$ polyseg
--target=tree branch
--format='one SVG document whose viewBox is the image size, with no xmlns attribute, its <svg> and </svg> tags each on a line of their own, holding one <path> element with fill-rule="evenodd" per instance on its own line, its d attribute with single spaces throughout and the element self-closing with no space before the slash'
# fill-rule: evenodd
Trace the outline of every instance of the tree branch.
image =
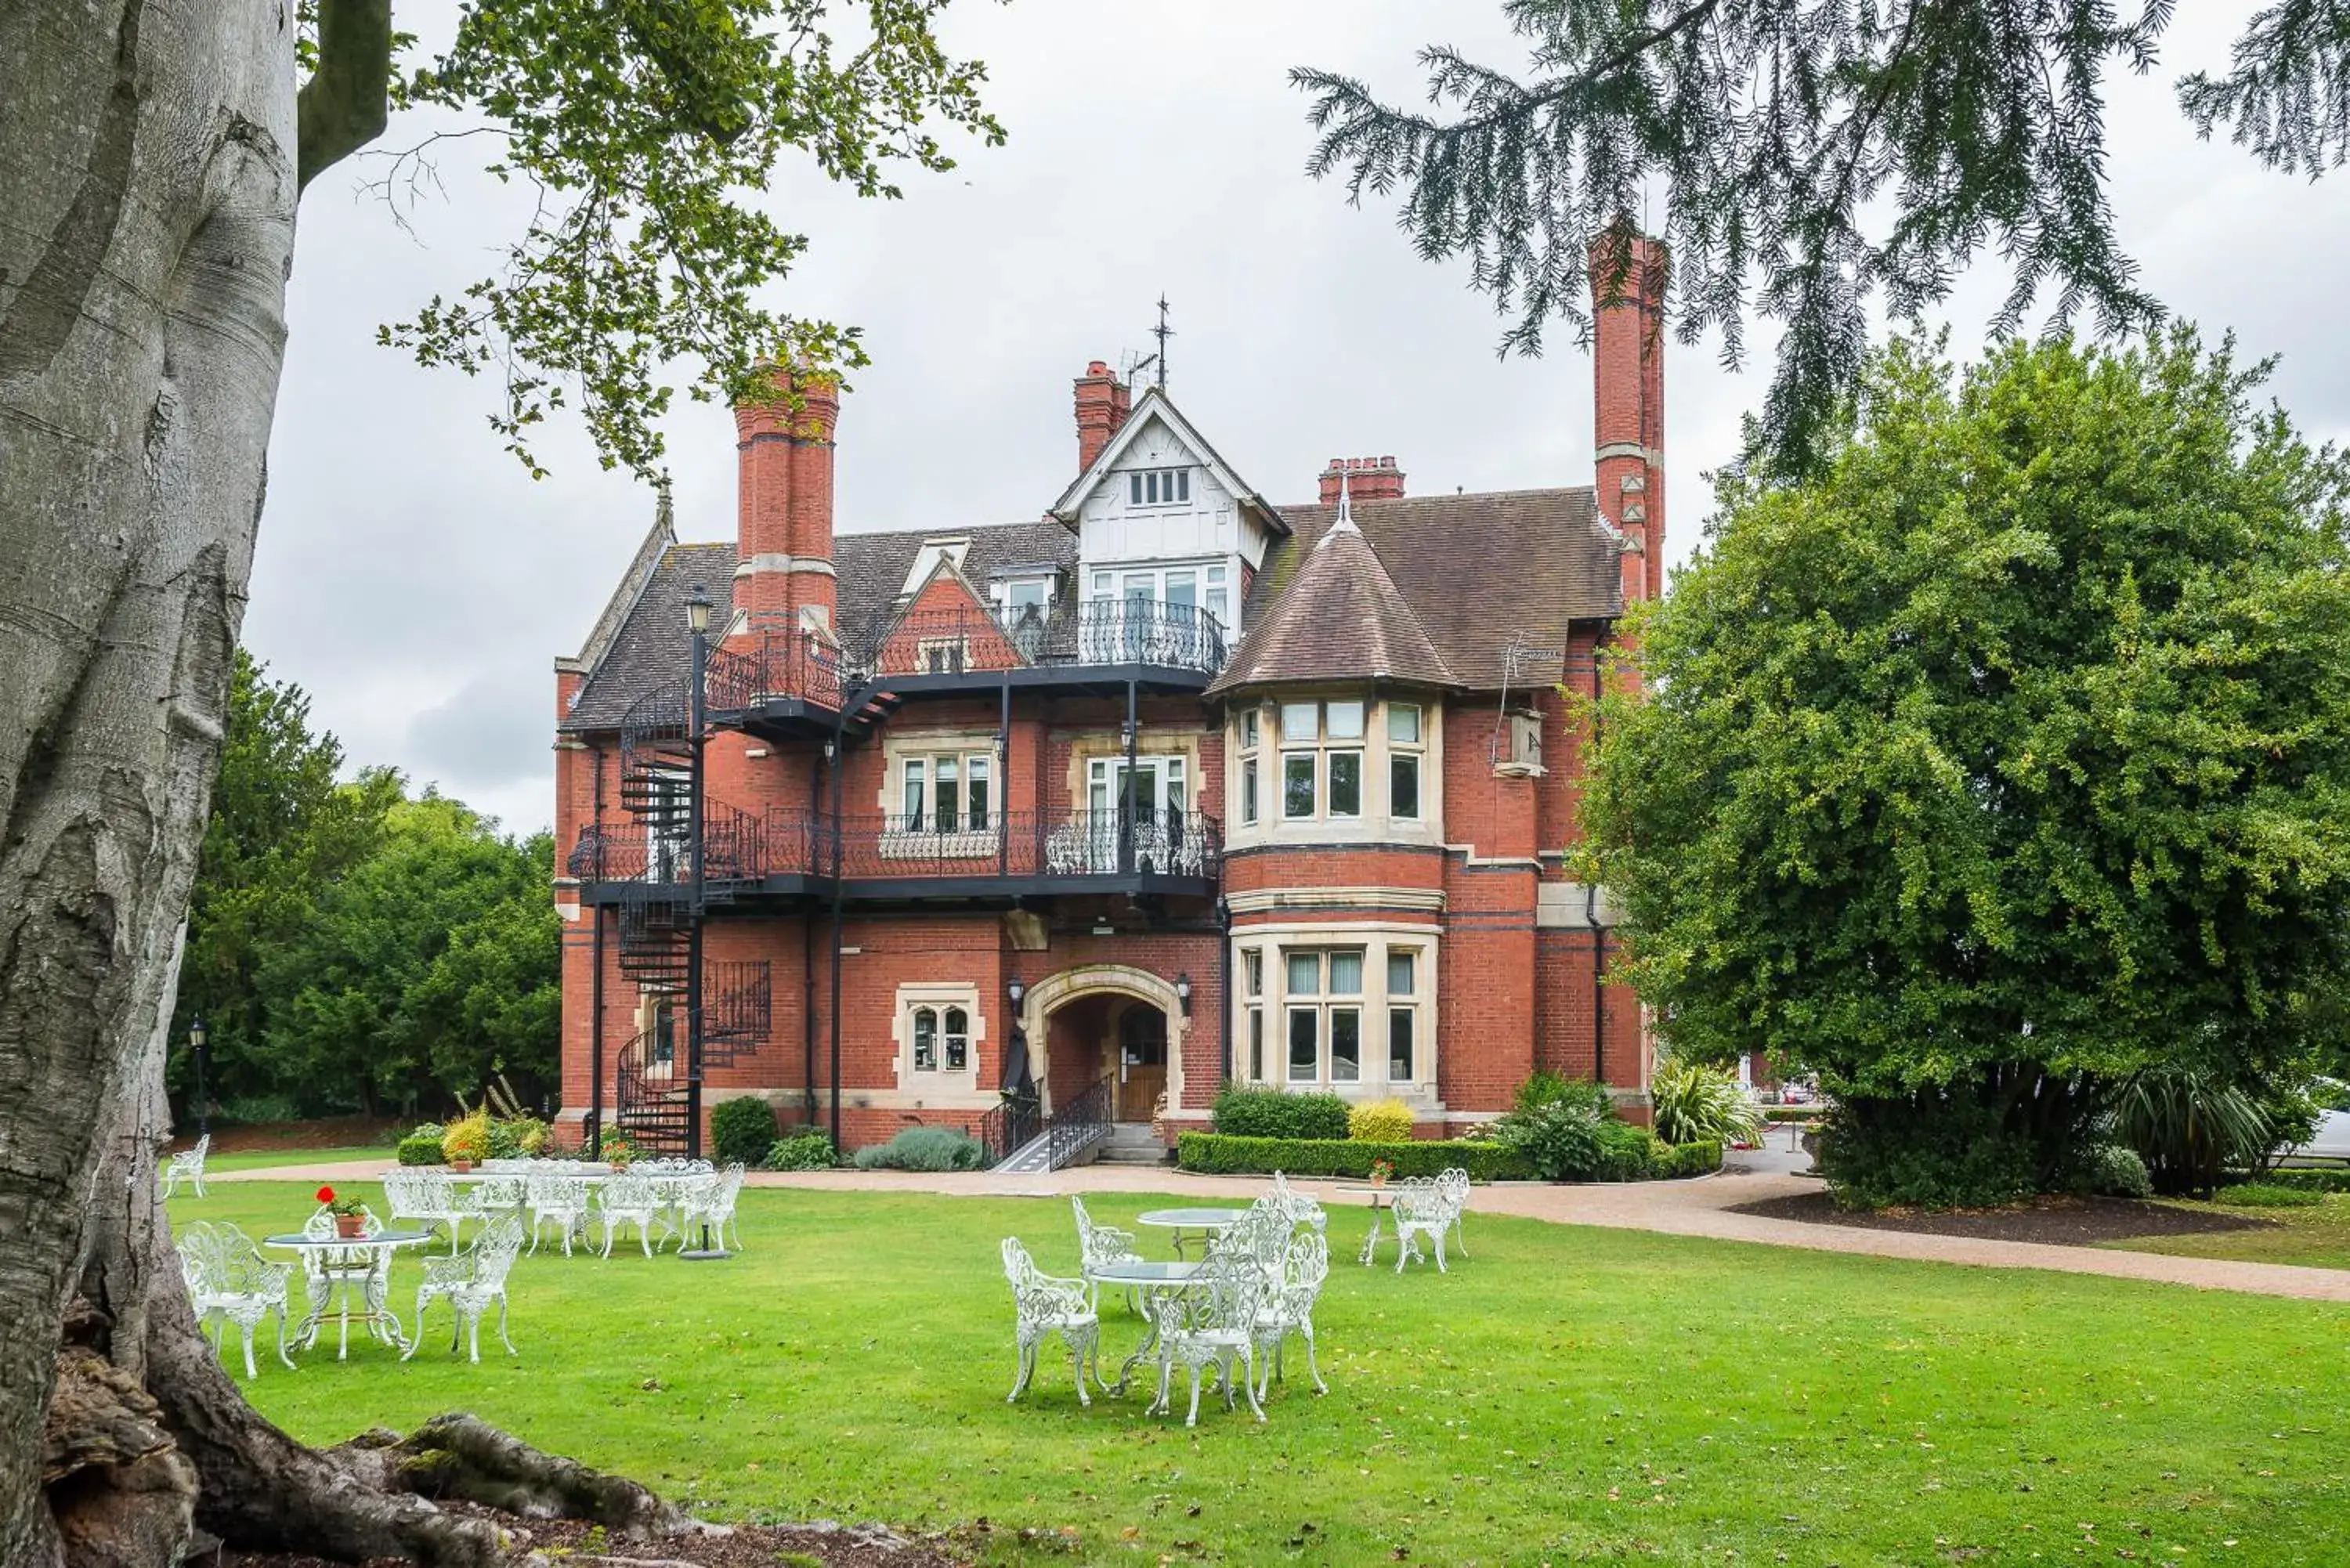
<svg viewBox="0 0 2350 1568">
<path fill-rule="evenodd" d="M 297 95 L 298 184 L 304 189 L 319 174 L 381 135 L 388 121 L 392 44 L 390 0 L 319 0 L 317 67 Z"/>
</svg>

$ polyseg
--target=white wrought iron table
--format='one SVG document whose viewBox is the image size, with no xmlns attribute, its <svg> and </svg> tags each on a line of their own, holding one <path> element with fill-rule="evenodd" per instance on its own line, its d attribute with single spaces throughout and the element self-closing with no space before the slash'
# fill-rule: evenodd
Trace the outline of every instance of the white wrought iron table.
<svg viewBox="0 0 2350 1568">
<path fill-rule="evenodd" d="M 348 1359 L 348 1332 L 354 1316 L 351 1297 L 355 1287 L 360 1291 L 361 1305 L 358 1316 L 363 1326 L 385 1328 L 396 1347 L 405 1353 L 409 1343 L 396 1313 L 388 1304 L 389 1259 L 398 1248 L 430 1241 L 432 1233 L 422 1229 L 381 1231 L 369 1237 L 312 1236 L 298 1232 L 265 1237 L 265 1245 L 298 1252 L 319 1251 L 365 1254 L 356 1262 L 328 1261 L 323 1268 L 328 1287 L 310 1302 L 303 1320 L 291 1337 L 294 1348 L 307 1352 L 314 1345 L 331 1297 L 339 1293 L 338 1360 Z M 383 1254 L 380 1267 L 374 1253 Z"/>
<path fill-rule="evenodd" d="M 1222 1231 L 1239 1222 L 1248 1211 L 1239 1209 L 1211 1207 L 1186 1207 L 1147 1211 L 1138 1216 L 1137 1224 L 1172 1231 L 1174 1249 L 1180 1259 L 1189 1241 L 1209 1242 Z M 1191 1231 L 1198 1232 L 1197 1236 L 1186 1235 Z"/>
<path fill-rule="evenodd" d="M 1388 1205 L 1381 1199 L 1393 1189 L 1386 1183 L 1336 1183 L 1336 1191 L 1370 1195 L 1371 1223 L 1358 1255 L 1358 1263 L 1367 1267 L 1373 1262 L 1377 1245 L 1381 1237 L 1381 1210 Z M 1414 1258 L 1419 1257 L 1416 1239 L 1406 1241 Z"/>
<path fill-rule="evenodd" d="M 1118 1286 L 1138 1292 L 1145 1298 L 1142 1307 L 1146 1326 L 1145 1337 L 1133 1354 L 1125 1359 L 1116 1382 L 1101 1378 L 1104 1389 L 1122 1396 L 1127 1390 L 1132 1369 L 1156 1350 L 1159 1334 L 1157 1315 L 1150 1308 L 1152 1300 L 1183 1288 L 1201 1265 L 1196 1262 L 1150 1262 L 1139 1260 L 1098 1265 L 1086 1272 L 1085 1278 L 1093 1284 Z M 1190 1210 L 1167 1212 L 1198 1212 Z"/>
</svg>

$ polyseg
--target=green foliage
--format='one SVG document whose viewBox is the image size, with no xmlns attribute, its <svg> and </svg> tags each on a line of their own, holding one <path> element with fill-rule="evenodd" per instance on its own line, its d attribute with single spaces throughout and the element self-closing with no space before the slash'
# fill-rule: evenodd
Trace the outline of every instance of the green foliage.
<svg viewBox="0 0 2350 1568">
<path fill-rule="evenodd" d="M 1264 1137 L 1186 1131 L 1178 1135 L 1177 1159 L 1180 1168 L 1207 1174 L 1269 1174 L 1277 1170 L 1295 1177 L 1339 1177 L 1367 1179 L 1375 1161 L 1386 1161 L 1396 1178 L 1432 1177 L 1450 1168 L 1464 1168 L 1475 1180 L 1525 1179 L 1535 1174 L 1514 1151 L 1491 1140 L 1410 1140 L 1383 1144 L 1353 1140 Z"/>
<path fill-rule="evenodd" d="M 601 1133 L 596 1157 L 618 1166 L 627 1166 L 645 1158 L 645 1152 L 626 1130 L 616 1127 L 608 1127 Z"/>
<path fill-rule="evenodd" d="M 477 1163 L 491 1157 L 491 1119 L 484 1107 L 447 1125 L 442 1137 L 442 1145 L 444 1159 L 452 1164 L 462 1159 Z"/>
<path fill-rule="evenodd" d="M 720 1163 L 741 1163 L 750 1168 L 759 1165 L 776 1140 L 777 1124 L 773 1107 L 764 1097 L 747 1094 L 718 1102 L 710 1112 L 711 1142 L 714 1157 Z"/>
<path fill-rule="evenodd" d="M 2276 1142 L 2271 1119 L 2252 1096 L 2214 1075 L 2189 1069 L 2156 1068 L 2137 1075 L 2114 1096 L 2114 1135 L 2142 1156 L 2156 1192 L 2170 1196 L 2211 1193 L 2226 1170 L 2258 1164 Z"/>
<path fill-rule="evenodd" d="M 2098 1195 L 2143 1199 L 2154 1195 L 2153 1184 L 2144 1161 L 2134 1149 L 2115 1143 L 2093 1147 L 2082 1161 L 2076 1180 L 2080 1190 Z"/>
<path fill-rule="evenodd" d="M 219 1120 L 229 1125 L 257 1126 L 276 1124 L 297 1119 L 299 1113 L 295 1102 L 286 1095 L 256 1093 L 231 1096 L 219 1105 Z"/>
<path fill-rule="evenodd" d="M 1503 347 L 1536 354 L 1551 317 L 1588 328 L 1587 297 L 1628 295 L 1617 227 L 1627 213 L 1652 212 L 1671 249 L 1672 313 L 1686 341 L 1718 325 L 1733 362 L 1742 356 L 1748 313 L 1786 324 L 1756 436 L 1783 469 L 1803 470 L 1834 449 L 1838 414 L 1863 379 L 1872 308 L 1913 324 L 1934 312 L 1978 252 L 2000 255 L 2012 268 L 2012 288 L 1992 326 L 2004 337 L 2046 296 L 2060 327 L 2085 310 L 2111 331 L 2152 327 L 2162 315 L 2116 243 L 2105 188 L 2104 83 L 2116 68 L 2148 69 L 2174 9 L 2166 3 L 2124 14 L 2022 0 L 1947 8 L 1819 0 L 1732 5 L 1661 0 L 1598 6 L 1570 0 L 1504 0 L 1503 9 L 1528 46 L 1534 69 L 1525 80 L 1440 46 L 1423 52 L 1429 104 L 1388 104 L 1361 81 L 1326 69 L 1294 69 L 1291 82 L 1314 96 L 1314 176 L 1343 175 L 1349 198 L 1397 196 L 1403 228 L 1423 257 L 1469 256 L 1472 286 L 1515 317 Z M 2225 76 L 2193 73 L 2179 84 L 2184 109 L 2203 134 L 2227 125 L 2266 162 L 2317 175 L 2350 151 L 2350 64 L 2338 12 L 2327 5 L 2277 4 L 2254 16 Z"/>
<path fill-rule="evenodd" d="M 758 295 L 788 275 L 809 242 L 775 225 L 764 195 L 805 161 L 863 198 L 897 198 L 892 164 L 941 172 L 955 166 L 931 131 L 941 126 L 999 145 L 1004 131 L 978 100 L 985 67 L 948 55 L 933 28 L 946 0 L 870 0 L 842 17 L 824 0 L 704 0 L 701 4 L 580 5 L 569 0 L 504 0 L 462 8 L 447 51 L 393 78 L 392 106 L 490 130 L 488 172 L 540 193 L 527 228 L 504 243 L 497 270 L 452 298 L 438 297 L 380 337 L 425 364 L 490 375 L 502 384 L 504 406 L 492 423 L 535 476 L 532 431 L 552 410 L 577 404 L 605 462 L 656 478 L 673 389 L 663 381 L 673 360 L 699 361 L 692 399 L 743 399 L 766 363 L 853 369 L 868 362 L 856 331 L 761 305 Z M 404 132 L 398 119 L 372 188 L 399 202 L 452 148 L 446 130 Z"/>
<path fill-rule="evenodd" d="M 402 1138 L 396 1147 L 397 1163 L 404 1167 L 442 1165 L 445 1160 L 442 1133 L 436 1130 L 429 1135 L 420 1131 Z"/>
<path fill-rule="evenodd" d="M 1778 1124 L 1815 1121 L 1825 1114 L 1825 1107 L 1818 1105 L 1803 1105 L 1799 1106 L 1766 1106 L 1760 1108 L 1764 1122 Z"/>
<path fill-rule="evenodd" d="M 536 1157 L 544 1152 L 548 1134 L 547 1124 L 535 1116 L 493 1116 L 487 1121 L 487 1141 L 488 1158 L 501 1159 Z"/>
<path fill-rule="evenodd" d="M 1763 1125 L 1761 1113 L 1731 1072 L 1690 1060 L 1672 1057 L 1660 1064 L 1653 1075 L 1650 1091 L 1655 1129 L 1668 1143 L 1678 1145 L 1706 1141 L 1731 1144 L 1752 1142 Z"/>
<path fill-rule="evenodd" d="M 1893 1161 L 1912 1175 L 1865 1184 L 1911 1201 L 1982 1201 L 1997 1191 L 2061 1189 L 2097 1085 L 2171 1064 L 2243 1083 L 2293 1076 L 2316 1046 L 2313 999 L 2350 988 L 2350 584 L 2342 506 L 2350 470 L 2251 404 L 2261 377 L 2182 332 L 2127 355 L 2086 351 L 2067 341 L 2007 348 L 1963 375 L 1908 343 L 1874 360 L 1831 461 L 1809 482 L 1726 475 L 1710 546 L 1635 627 L 1649 691 L 1606 695 L 1585 814 L 1591 851 L 1583 872 L 1617 890 L 1635 934 L 1627 974 L 1693 1056 L 1762 1051 L 1783 1071 L 1814 1073 L 1839 1106 L 1838 1161 Z M 1904 1111 L 1945 1102 L 1966 1106 L 1967 1138 L 1939 1137 Z M 1924 1148 L 1963 1157 L 1971 1168 L 1942 1184 L 1915 1169 Z M 1872 1136 L 1854 1101 L 1886 1106 L 1895 1126 Z"/>
<path fill-rule="evenodd" d="M 2274 1168 L 2262 1175 L 2261 1180 L 2264 1185 L 2288 1187 L 2312 1192 L 2350 1194 L 2350 1167 L 2299 1168 Z"/>
<path fill-rule="evenodd" d="M 2280 1185 L 2266 1181 L 2255 1181 L 2222 1187 L 2215 1195 L 2217 1201 L 2230 1206 L 2271 1208 L 2317 1207 L 2324 1201 L 2324 1193 L 2300 1187 Z"/>
<path fill-rule="evenodd" d="M 268 1008 L 258 981 L 264 957 L 311 927 L 327 889 L 373 849 L 397 782 L 371 774 L 349 787 L 336 782 L 345 758 L 336 737 L 308 728 L 309 699 L 298 685 L 268 680 L 266 669 L 240 648 L 234 654 L 221 763 L 190 901 L 188 931 L 173 1016 L 167 1082 L 176 1095 L 193 1089 L 188 1055 L 177 1047 L 193 1017 L 203 1017 L 208 1033 L 207 1088 L 223 1105 L 285 1092 L 264 1047 Z M 290 1105 L 276 1114 L 252 1120 L 288 1120 L 301 1113 Z"/>
<path fill-rule="evenodd" d="M 806 1129 L 776 1140 L 771 1144 L 760 1163 L 763 1168 L 778 1171 L 831 1168 L 837 1161 L 829 1135 L 823 1130 Z"/>
<path fill-rule="evenodd" d="M 1329 1094 L 1291 1094 L 1279 1089 L 1227 1083 L 1220 1092 L 1211 1111 L 1215 1132 L 1235 1137 L 1304 1139 L 1343 1139 L 1348 1136 L 1349 1106 L 1342 1097 Z"/>
<path fill-rule="evenodd" d="M 1596 1180 L 1609 1156 L 1601 1133 L 1603 1126 L 1622 1126 L 1595 1113 L 1586 1106 L 1555 1099 L 1509 1113 L 1492 1124 L 1492 1140 L 1513 1152 L 1541 1179 L 1553 1181 Z"/>
<path fill-rule="evenodd" d="M 1928 1089 L 1905 1098 L 1852 1096 L 1839 1099 L 1821 1124 L 1815 1162 L 1837 1203 L 1850 1209 L 1980 1209 L 1998 1207 L 2068 1184 L 2094 1122 L 2094 1106 L 2084 1095 L 2063 1085 L 2049 1084 L 2044 1097 L 2053 1120 L 2045 1124 L 2011 1116 L 2013 1101 L 1965 1084 L 1952 1090 Z"/>
<path fill-rule="evenodd" d="M 1399 1099 L 1390 1097 L 1355 1105 L 1347 1112 L 1347 1137 L 1357 1141 L 1382 1142 L 1399 1142 L 1410 1139 L 1414 1120 L 1411 1108 Z"/>
<path fill-rule="evenodd" d="M 951 1127 L 921 1126 L 903 1128 L 886 1143 L 857 1149 L 851 1162 L 859 1169 L 885 1168 L 932 1172 L 974 1170 L 984 1165 L 984 1147 L 969 1135 Z"/>
<path fill-rule="evenodd" d="M 1613 1100 L 1606 1087 L 1591 1079 L 1570 1079 L 1547 1070 L 1535 1072 L 1514 1092 L 1514 1108 L 1523 1114 L 1550 1106 L 1564 1106 L 1581 1108 L 1600 1118 L 1613 1116 Z"/>
</svg>

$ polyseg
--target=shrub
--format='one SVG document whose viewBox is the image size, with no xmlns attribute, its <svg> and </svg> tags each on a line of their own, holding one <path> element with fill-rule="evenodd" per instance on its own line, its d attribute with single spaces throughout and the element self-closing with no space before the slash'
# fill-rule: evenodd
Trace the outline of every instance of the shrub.
<svg viewBox="0 0 2350 1568">
<path fill-rule="evenodd" d="M 2221 1188 L 2216 1195 L 2218 1201 L 2231 1206 L 2275 1208 L 2317 1206 L 2324 1201 L 2324 1193 L 2302 1188 L 2261 1181 L 2243 1183 Z"/>
<path fill-rule="evenodd" d="M 2154 1069 L 2136 1075 L 2115 1096 L 2113 1114 L 2115 1137 L 2137 1150 L 2146 1163 L 2155 1191 L 2167 1195 L 2208 1194 L 2216 1189 L 2225 1168 L 2256 1164 L 2265 1158 L 2275 1140 L 2271 1116 L 2247 1092 L 2214 1075 L 2189 1070 Z"/>
<path fill-rule="evenodd" d="M 1710 1140 L 1721 1143 L 1752 1143 L 1763 1125 L 1760 1112 L 1732 1074 L 1723 1069 L 1691 1061 L 1669 1060 L 1660 1064 L 1651 1084 L 1651 1098 L 1656 1133 L 1668 1143 L 1677 1145 Z"/>
<path fill-rule="evenodd" d="M 1354 1106 L 1347 1114 L 1347 1136 L 1354 1140 L 1370 1142 L 1400 1142 L 1410 1140 L 1414 1119 L 1413 1113 L 1401 1100 L 1391 1097 Z"/>
<path fill-rule="evenodd" d="M 885 1144 L 859 1148 L 851 1161 L 859 1169 L 888 1168 L 933 1172 L 979 1169 L 984 1162 L 984 1151 L 979 1141 L 954 1128 L 921 1126 L 904 1128 Z"/>
<path fill-rule="evenodd" d="M 1774 1123 L 1807 1122 L 1819 1119 L 1825 1113 L 1825 1108 L 1818 1105 L 1786 1105 L 1783 1106 L 1768 1106 L 1762 1107 L 1762 1116 L 1766 1122 Z"/>
<path fill-rule="evenodd" d="M 535 1157 L 544 1150 L 547 1136 L 547 1124 L 535 1116 L 520 1116 L 511 1117 L 491 1116 L 486 1121 L 486 1158 L 501 1159 Z"/>
<path fill-rule="evenodd" d="M 1275 1088 L 1227 1085 L 1217 1096 L 1212 1112 L 1214 1131 L 1238 1137 L 1298 1139 L 1343 1139 L 1348 1137 L 1348 1106 L 1340 1096 L 1327 1094 L 1290 1094 Z"/>
<path fill-rule="evenodd" d="M 1605 1125 L 1623 1126 L 1605 1119 L 1586 1103 L 1574 1103 L 1562 1098 L 1538 1102 L 1505 1115 L 1492 1125 L 1492 1139 L 1517 1153 L 1540 1179 L 1555 1181 L 1593 1180 L 1607 1157 L 1600 1128 Z"/>
<path fill-rule="evenodd" d="M 830 1168 L 836 1162 L 835 1152 L 828 1133 L 809 1128 L 772 1142 L 761 1163 L 764 1169 L 780 1171 Z"/>
<path fill-rule="evenodd" d="M 1604 1117 L 1613 1115 L 1613 1099 L 1606 1087 L 1590 1079 L 1569 1079 L 1552 1072 L 1539 1071 L 1520 1085 L 1515 1097 L 1515 1110 L 1524 1114 L 1550 1106 L 1566 1106 L 1588 1110 L 1594 1116 Z"/>
<path fill-rule="evenodd" d="M 289 1122 L 299 1119 L 299 1109 L 292 1099 L 282 1095 L 257 1094 L 228 1097 L 219 1101 L 217 1119 L 224 1123 L 242 1125 L 262 1125 Z"/>
<path fill-rule="evenodd" d="M 477 1162 L 491 1157 L 491 1122 L 486 1111 L 478 1110 L 447 1126 L 442 1136 L 442 1145 L 444 1158 L 451 1163 L 463 1159 Z"/>
<path fill-rule="evenodd" d="M 1661 1166 L 1652 1174 L 1660 1179 L 1683 1179 L 1709 1174 L 1721 1169 L 1724 1147 L 1718 1142 L 1703 1140 L 1679 1145 L 1662 1145 L 1663 1156 Z"/>
<path fill-rule="evenodd" d="M 441 1165 L 444 1159 L 442 1138 L 438 1131 L 429 1134 L 420 1131 L 401 1138 L 396 1147 L 396 1161 L 402 1167 Z"/>
<path fill-rule="evenodd" d="M 2144 1162 L 2134 1149 L 2117 1144 L 2104 1144 L 2092 1148 L 2083 1158 L 2077 1182 L 2078 1189 L 2086 1193 L 2131 1199 L 2145 1199 L 2153 1196 L 2153 1185 Z"/>
<path fill-rule="evenodd" d="M 1448 1168 L 1462 1168 L 1476 1180 L 1524 1179 L 1535 1174 L 1515 1152 L 1492 1140 L 1415 1140 L 1384 1144 L 1346 1139 L 1286 1139 L 1186 1131 L 1177 1137 L 1178 1165 L 1181 1168 L 1205 1174 L 1269 1174 L 1276 1169 L 1294 1176 L 1367 1178 L 1373 1161 L 1387 1161 L 1397 1179 L 1436 1176 Z"/>
<path fill-rule="evenodd" d="M 1994 1208 L 2068 1185 L 2066 1150 L 2085 1147 L 2090 1102 L 2069 1093 L 2052 1096 L 2053 1113 L 2042 1123 L 2011 1122 L 2007 1107 L 1979 1096 L 1987 1092 L 1981 1085 L 1967 1084 L 1921 1091 L 1905 1098 L 1842 1096 L 1816 1125 L 1815 1163 L 1838 1204 L 1852 1209 L 1913 1208 L 1926 1210 Z"/>
<path fill-rule="evenodd" d="M 1669 1158 L 1669 1147 L 1648 1129 L 1614 1120 L 1604 1120 L 1598 1124 L 1599 1159 L 1587 1179 L 1607 1181 L 1634 1181 L 1649 1179 L 1661 1174 Z"/>
<path fill-rule="evenodd" d="M 715 1159 L 723 1164 L 738 1162 L 751 1167 L 762 1161 L 777 1137 L 777 1124 L 772 1104 L 754 1094 L 727 1099 L 715 1104 L 710 1114 L 711 1144 Z"/>
<path fill-rule="evenodd" d="M 613 1127 L 603 1131 L 600 1137 L 597 1157 L 611 1163 L 626 1166 L 644 1158 L 645 1152 L 625 1129 Z"/>
</svg>

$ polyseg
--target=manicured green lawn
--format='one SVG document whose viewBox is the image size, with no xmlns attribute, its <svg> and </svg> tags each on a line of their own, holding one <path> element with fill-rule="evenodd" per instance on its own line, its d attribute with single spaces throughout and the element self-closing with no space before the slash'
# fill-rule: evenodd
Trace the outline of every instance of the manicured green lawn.
<svg viewBox="0 0 2350 1568">
<path fill-rule="evenodd" d="M 328 1164 L 361 1160 L 389 1159 L 394 1151 L 388 1146 L 332 1147 L 313 1149 L 278 1149 L 247 1150 L 208 1154 L 206 1170 L 238 1170 Z"/>
<path fill-rule="evenodd" d="M 2133 1249 L 2170 1254 L 2343 1269 L 2350 1269 L 2350 1195 L 2334 1194 L 2314 1207 L 2271 1208 L 2181 1202 L 2180 1208 L 2203 1209 L 2273 1222 L 2258 1229 L 2158 1238 L 2126 1243 Z"/>
<path fill-rule="evenodd" d="M 1038 1390 L 1007 1407 L 1013 1356 L 997 1240 L 1019 1233 L 1051 1270 L 1074 1265 L 1066 1201 L 764 1191 L 744 1195 L 745 1255 L 715 1264 L 638 1256 L 525 1258 L 514 1278 L 515 1359 L 488 1349 L 478 1369 L 450 1355 L 445 1314 L 411 1364 L 369 1344 L 342 1365 L 314 1354 L 293 1374 L 268 1360 L 251 1397 L 298 1437 L 322 1442 L 463 1407 L 592 1464 L 632 1473 L 718 1517 L 879 1519 L 923 1530 L 989 1523 L 965 1538 L 989 1561 L 1531 1564 L 1627 1561 L 1843 1564 L 2095 1561 L 2341 1563 L 2350 1309 L 2077 1276 L 1969 1270 L 1470 1216 L 1467 1259 L 1448 1276 L 1356 1267 L 1361 1210 L 1333 1210 L 1334 1269 L 1320 1316 L 1327 1398 L 1294 1376 L 1261 1427 L 1212 1405 L 1196 1430 L 1144 1416 L 1140 1396 L 1076 1407 L 1065 1358 L 1043 1362 Z M 244 1182 L 172 1204 L 174 1219 L 233 1218 L 254 1232 L 293 1227 L 311 1208 L 300 1185 Z M 1123 1354 L 1138 1326 L 1106 1303 L 1105 1345 Z M 1118 1223 L 1164 1198 L 1097 1200 L 1097 1217 Z M 395 1265 L 394 1302 L 413 1303 L 414 1254 Z"/>
</svg>

